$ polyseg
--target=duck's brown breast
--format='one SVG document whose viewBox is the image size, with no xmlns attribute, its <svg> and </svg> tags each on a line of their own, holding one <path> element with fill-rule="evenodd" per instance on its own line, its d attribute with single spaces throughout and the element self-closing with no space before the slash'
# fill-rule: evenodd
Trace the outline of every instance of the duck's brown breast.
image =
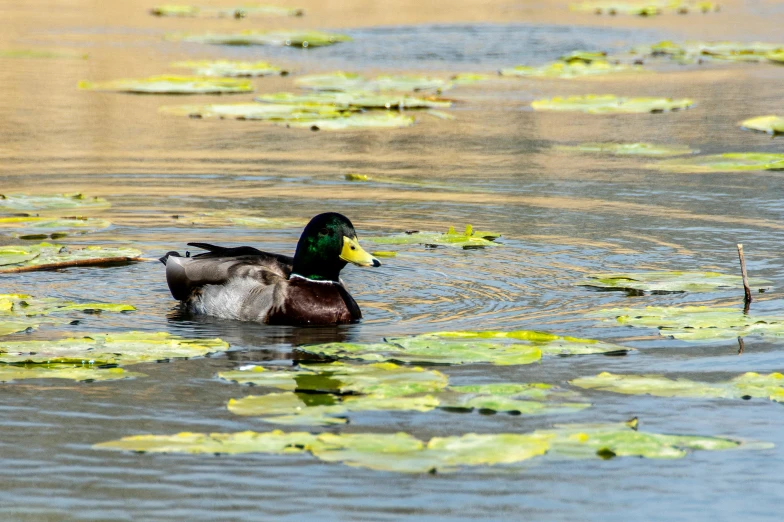
<svg viewBox="0 0 784 522">
<path fill-rule="evenodd" d="M 327 283 L 315 282 L 295 277 L 287 282 L 282 306 L 276 307 L 269 312 L 266 320 L 267 324 L 282 325 L 316 325 L 345 324 L 358 321 L 362 316 L 358 305 L 342 285 L 334 283 Z"/>
</svg>

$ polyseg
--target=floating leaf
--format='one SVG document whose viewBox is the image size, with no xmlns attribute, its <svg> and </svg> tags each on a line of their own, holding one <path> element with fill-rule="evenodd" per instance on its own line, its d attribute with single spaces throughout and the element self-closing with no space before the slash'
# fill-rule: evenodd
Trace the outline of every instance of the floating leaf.
<svg viewBox="0 0 784 522">
<path fill-rule="evenodd" d="M 706 0 L 691 1 L 677 0 L 646 0 L 642 2 L 638 1 L 606 0 L 587 0 L 582 2 L 570 4 L 570 10 L 580 12 L 614 15 L 619 14 L 645 16 L 654 16 L 664 13 L 671 13 L 686 14 L 690 12 L 696 12 L 707 13 L 720 11 L 720 5 Z"/>
<path fill-rule="evenodd" d="M 559 57 L 559 60 L 566 63 L 576 63 L 574 62 L 591 63 L 597 61 L 606 61 L 607 52 L 588 51 L 578 50 Z"/>
<path fill-rule="evenodd" d="M 651 395 L 661 397 L 719 398 L 739 399 L 762 398 L 784 402 L 784 375 L 778 372 L 765 375 L 749 372 L 727 381 L 709 383 L 699 382 L 686 379 L 670 379 L 660 375 L 626 375 L 603 372 L 594 377 L 583 377 L 569 381 L 572 385 L 582 388 L 636 395 Z"/>
<path fill-rule="evenodd" d="M 213 117 L 226 119 L 280 121 L 312 121 L 324 118 L 336 118 L 343 114 L 334 107 L 325 105 L 311 104 L 286 105 L 280 104 L 238 103 L 234 104 L 186 105 L 161 107 L 160 111 L 167 114 L 201 118 L 209 118 Z"/>
<path fill-rule="evenodd" d="M 340 109 L 357 108 L 380 109 L 398 109 L 447 108 L 451 106 L 451 101 L 433 97 L 419 97 L 403 94 L 383 94 L 370 92 L 351 91 L 347 92 L 319 92 L 304 94 L 297 94 L 284 92 L 259 96 L 254 99 L 257 101 L 271 103 L 278 103 L 295 105 L 302 104 L 314 104 L 331 105 Z"/>
<path fill-rule="evenodd" d="M 358 74 L 341 72 L 323 74 L 302 76 L 296 79 L 296 84 L 300 87 L 322 91 L 340 91 L 344 92 L 369 91 L 391 91 L 406 92 L 429 91 L 442 91 L 451 87 L 451 81 L 424 76 L 401 75 L 393 76 L 386 75 L 377 77 L 373 79 L 368 79 Z"/>
<path fill-rule="evenodd" d="M 300 228 L 307 224 L 307 220 L 296 218 L 286 218 L 264 217 L 256 216 L 233 211 L 210 211 L 192 214 L 178 215 L 172 216 L 175 220 L 188 225 L 197 225 L 222 226 L 231 223 L 251 228 L 277 229 L 282 228 Z"/>
<path fill-rule="evenodd" d="M 66 209 L 104 209 L 110 207 L 110 203 L 103 198 L 95 197 L 88 197 L 81 194 L 34 195 L 15 194 L 0 195 L 0 210 L 27 211 L 55 210 Z"/>
<path fill-rule="evenodd" d="M 269 45 L 299 47 L 303 48 L 327 46 L 342 42 L 352 41 L 351 37 L 346 35 L 316 31 L 287 30 L 273 31 L 264 31 L 246 30 L 241 32 L 221 34 L 217 33 L 170 35 L 166 37 L 172 40 L 199 43 L 226 45 Z"/>
<path fill-rule="evenodd" d="M 778 50 L 770 52 L 766 55 L 766 56 L 769 60 L 778 63 L 784 63 L 784 49 L 780 49 L 782 50 Z"/>
<path fill-rule="evenodd" d="M 257 77 L 271 75 L 284 75 L 288 73 L 279 67 L 261 61 L 257 62 L 237 61 L 219 60 L 215 61 L 205 60 L 197 61 L 183 61 L 171 63 L 171 66 L 177 68 L 186 68 L 193 69 L 193 73 L 199 76 L 218 77 Z"/>
<path fill-rule="evenodd" d="M 723 289 L 731 289 L 742 288 L 743 283 L 741 277 L 713 272 L 657 271 L 645 272 L 611 273 L 588 274 L 586 280 L 579 283 L 579 285 L 607 289 L 630 290 L 653 292 L 708 292 Z M 754 287 L 762 287 L 770 283 L 767 279 L 749 278 L 749 284 Z"/>
<path fill-rule="evenodd" d="M 95 83 L 87 81 L 82 81 L 78 84 L 80 89 L 98 91 L 110 91 L 145 94 L 227 94 L 252 92 L 254 89 L 251 81 L 242 79 L 167 75 L 162 75 L 141 79 L 124 79 Z"/>
<path fill-rule="evenodd" d="M 590 76 L 622 73 L 643 72 L 642 67 L 633 65 L 615 64 L 602 60 L 594 60 L 589 62 L 576 60 L 568 62 L 553 62 L 546 65 L 536 67 L 524 66 L 519 66 L 501 69 L 499 72 L 502 76 L 508 76 L 542 78 L 552 78 L 569 79 Z"/>
<path fill-rule="evenodd" d="M 137 310 L 133 306 L 125 304 L 105 303 L 77 303 L 63 299 L 55 298 L 34 298 L 28 295 L 10 294 L 0 294 L 0 316 L 7 315 L 12 315 L 26 317 L 46 315 L 52 313 L 74 311 L 120 312 Z"/>
<path fill-rule="evenodd" d="M 740 126 L 745 129 L 769 133 L 770 135 L 784 134 L 784 117 L 772 115 L 768 115 L 745 120 L 740 123 Z"/>
<path fill-rule="evenodd" d="M 334 118 L 322 119 L 317 119 L 310 121 L 295 121 L 285 122 L 285 125 L 292 127 L 304 127 L 313 130 L 346 130 L 366 128 L 399 128 L 408 127 L 414 125 L 415 121 L 414 117 L 399 113 L 373 111 L 375 112 L 355 113 L 346 113 Z"/>
<path fill-rule="evenodd" d="M 533 101 L 531 105 L 534 110 L 547 111 L 570 111 L 583 112 L 591 114 L 632 113 L 656 113 L 674 111 L 687 109 L 693 105 L 692 99 L 678 99 L 645 97 L 629 98 L 610 95 L 577 95 L 565 97 L 555 97 L 551 99 L 542 99 Z"/>
<path fill-rule="evenodd" d="M 29 329 L 34 329 L 38 327 L 37 323 L 28 321 L 12 320 L 0 320 L 0 336 L 7 335 L 15 333 L 23 332 Z"/>
<path fill-rule="evenodd" d="M 546 332 L 522 330 L 508 332 L 494 331 L 447 331 L 431 333 L 408 338 L 412 340 L 429 340 L 433 339 L 466 340 L 478 339 L 485 340 L 506 340 L 518 343 L 525 343 L 538 347 L 544 355 L 582 355 L 606 353 L 617 353 L 626 352 L 631 349 L 622 346 L 590 339 L 577 338 L 569 336 L 560 336 Z M 395 338 L 394 343 L 400 340 Z"/>
<path fill-rule="evenodd" d="M 420 244 L 430 246 L 447 246 L 466 249 L 478 248 L 498 246 L 493 240 L 501 236 L 497 233 L 481 231 L 473 231 L 472 225 L 468 225 L 462 234 L 455 231 L 454 227 L 450 227 L 446 233 L 424 232 L 417 231 L 398 235 L 382 237 L 370 237 L 366 239 L 377 244 Z"/>
<path fill-rule="evenodd" d="M 744 314 L 742 310 L 731 308 L 716 308 L 703 306 L 620 308 L 602 310 L 590 315 L 605 320 L 613 320 L 621 324 L 638 327 L 658 328 L 661 335 L 670 336 L 683 341 L 702 341 L 722 339 L 732 339 L 753 335 L 759 335 L 771 340 L 784 339 L 784 317 L 773 317 Z"/>
<path fill-rule="evenodd" d="M 31 232 L 34 236 L 36 231 L 45 231 L 48 233 L 55 231 L 64 233 L 76 231 L 81 233 L 108 228 L 112 223 L 104 219 L 83 217 L 79 216 L 58 218 L 33 216 L 16 216 L 14 217 L 0 217 L 0 229 L 12 228 L 17 230 Z M 46 233 L 42 235 L 46 238 Z"/>
<path fill-rule="evenodd" d="M 83 382 L 117 380 L 147 376 L 141 373 L 129 372 L 121 368 L 98 368 L 64 365 L 54 365 L 48 366 L 40 365 L 28 366 L 0 365 L 0 382 L 9 382 L 27 379 L 65 379 Z"/>
<path fill-rule="evenodd" d="M 679 63 L 696 63 L 706 60 L 762 62 L 769 58 L 770 54 L 784 49 L 783 45 L 757 42 L 748 43 L 744 42 L 708 42 L 690 41 L 680 44 L 670 41 L 663 41 L 651 46 L 638 47 L 634 49 L 633 53 L 654 57 L 667 57 Z"/>
<path fill-rule="evenodd" d="M 188 339 L 162 332 L 156 333 L 134 332 L 120 332 L 109 334 L 94 334 L 81 338 L 70 338 L 48 341 L 27 341 L 3 342 L 0 346 L 0 363 L 15 363 L 126 364 L 161 361 L 179 358 L 188 358 L 204 356 L 211 353 L 225 351 L 229 344 L 219 339 Z"/>
<path fill-rule="evenodd" d="M 450 472 L 466 466 L 481 466 L 517 463 L 547 454 L 560 458 L 608 458 L 618 456 L 634 456 L 650 458 L 682 458 L 692 450 L 764 449 L 773 445 L 758 443 L 742 443 L 726 438 L 668 435 L 640 432 L 622 424 L 594 425 L 563 425 L 551 430 L 541 430 L 526 434 L 470 434 L 448 437 L 435 437 L 426 443 L 406 433 L 387 434 L 367 433 L 336 434 L 330 433 L 313 434 L 302 432 L 285 433 L 277 430 L 265 433 L 244 432 L 203 434 L 186 432 L 174 435 L 138 435 L 98 444 L 93 448 L 153 453 L 223 454 L 254 453 L 279 454 L 309 452 L 322 461 L 343 463 L 350 466 L 405 473 Z"/>
<path fill-rule="evenodd" d="M 42 243 L 38 245 L 13 245 L 0 247 L 0 273 L 34 271 L 79 266 L 96 266 L 122 264 L 140 260 L 141 252 L 133 248 L 121 247 L 88 246 L 83 248 L 65 247 L 61 245 Z"/>
<path fill-rule="evenodd" d="M 214 7 L 183 5 L 162 5 L 154 7 L 149 11 L 153 15 L 163 17 L 190 17 L 213 18 L 242 18 L 256 16 L 301 16 L 305 13 L 303 9 L 295 8 L 289 8 L 271 5 L 255 4 L 249 4 L 236 7 Z"/>
<path fill-rule="evenodd" d="M 663 161 L 653 166 L 661 170 L 683 173 L 735 172 L 773 170 L 784 170 L 784 154 L 776 153 L 727 153 L 723 154 L 699 156 L 692 158 L 681 158 Z"/>
<path fill-rule="evenodd" d="M 592 153 L 613 155 L 620 156 L 638 156 L 653 157 L 676 156 L 691 154 L 699 152 L 686 146 L 674 145 L 659 145 L 647 143 L 584 143 L 574 146 L 555 146 L 552 150 L 567 152 Z"/>
</svg>

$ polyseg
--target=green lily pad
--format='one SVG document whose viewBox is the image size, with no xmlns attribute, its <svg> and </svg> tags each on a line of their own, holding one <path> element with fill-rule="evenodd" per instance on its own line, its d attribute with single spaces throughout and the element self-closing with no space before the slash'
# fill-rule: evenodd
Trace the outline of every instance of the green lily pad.
<svg viewBox="0 0 784 522">
<path fill-rule="evenodd" d="M 0 229 L 14 229 L 18 231 L 22 231 L 22 239 L 32 238 L 41 239 L 37 236 L 42 235 L 44 239 L 48 233 L 59 232 L 61 237 L 70 232 L 78 232 L 83 233 L 107 228 L 111 226 L 111 222 L 103 219 L 78 216 L 57 218 L 53 217 L 27 216 L 15 216 L 13 217 L 0 217 Z M 43 234 L 35 234 L 41 231 L 47 232 Z"/>
<path fill-rule="evenodd" d="M 0 51 L 0 58 L 40 59 L 87 59 L 88 55 L 83 53 L 64 51 L 57 51 L 37 49 L 17 49 L 13 50 L 5 49 Z"/>
<path fill-rule="evenodd" d="M 719 4 L 704 0 L 695 1 L 669 0 L 624 1 L 619 0 L 587 0 L 582 2 L 570 4 L 570 11 L 612 15 L 621 14 L 643 16 L 654 16 L 666 13 L 688 14 L 690 12 L 708 13 L 721 11 Z"/>
<path fill-rule="evenodd" d="M 128 263 L 140 260 L 141 252 L 133 248 L 123 247 L 90 246 L 78 248 L 46 243 L 35 245 L 12 245 L 0 247 L 0 273 L 19 272 L 54 269 L 79 266 L 102 266 Z"/>
<path fill-rule="evenodd" d="M 646 272 L 611 273 L 588 274 L 587 279 L 579 283 L 579 285 L 605 289 L 632 290 L 650 292 L 708 292 L 723 289 L 736 289 L 743 288 L 742 277 L 712 272 L 656 271 Z M 756 288 L 762 288 L 771 283 L 767 279 L 749 278 L 749 285 Z"/>
<path fill-rule="evenodd" d="M 337 117 L 317 119 L 310 121 L 291 121 L 279 123 L 291 127 L 308 128 L 312 130 L 347 130 L 367 128 L 402 128 L 414 125 L 415 121 L 414 117 L 403 114 L 386 111 L 382 112 L 378 111 L 360 113 L 345 113 Z"/>
<path fill-rule="evenodd" d="M 433 97 L 419 97 L 403 94 L 386 94 L 356 91 L 347 92 L 319 92 L 303 94 L 286 93 L 286 92 L 258 96 L 254 99 L 260 102 L 290 104 L 294 105 L 301 104 L 315 104 L 330 105 L 340 109 L 356 108 L 379 109 L 400 109 L 447 108 L 451 106 L 451 101 Z"/>
<path fill-rule="evenodd" d="M 607 53 L 602 51 L 590 51 L 578 50 L 559 57 L 559 61 L 569 63 L 581 62 L 586 64 L 596 62 L 606 61 Z"/>
<path fill-rule="evenodd" d="M 0 194 L 0 210 L 17 211 L 24 211 L 28 212 L 33 211 L 71 209 L 104 209 L 110 207 L 110 203 L 102 198 L 85 196 L 81 194 L 32 195 L 18 194 Z"/>
<path fill-rule="evenodd" d="M 271 5 L 255 4 L 251 4 L 234 7 L 214 7 L 183 5 L 178 5 L 162 5 L 154 7 L 149 11 L 153 15 L 163 17 L 189 17 L 212 18 L 241 18 L 257 16 L 302 16 L 305 10 L 298 8 L 290 8 Z"/>
<path fill-rule="evenodd" d="M 778 50 L 770 52 L 766 55 L 767 59 L 776 63 L 784 63 L 784 49 L 780 49 L 782 50 Z"/>
<path fill-rule="evenodd" d="M 40 365 L 28 366 L 0 365 L 0 382 L 10 382 L 28 379 L 65 379 L 83 382 L 117 380 L 144 377 L 145 374 L 127 371 L 121 368 L 99 368 L 65 365 L 54 365 L 48 366 Z"/>
<path fill-rule="evenodd" d="M 300 47 L 305 48 L 327 46 L 342 42 L 349 42 L 353 39 L 346 35 L 316 31 L 289 30 L 267 31 L 246 30 L 233 33 L 224 33 L 188 34 L 168 35 L 166 39 L 188 42 L 224 45 L 266 45 Z"/>
<path fill-rule="evenodd" d="M 772 115 L 768 115 L 745 120 L 740 123 L 740 126 L 745 129 L 759 131 L 768 133 L 772 135 L 784 134 L 784 117 Z"/>
<path fill-rule="evenodd" d="M 502 235 L 494 232 L 474 231 L 472 225 L 467 225 L 464 233 L 460 233 L 456 232 L 454 227 L 450 227 L 446 233 L 426 232 L 415 231 L 410 233 L 381 237 L 364 238 L 377 244 L 418 244 L 430 246 L 446 246 L 467 249 L 490 247 L 499 245 L 493 241 Z"/>
<path fill-rule="evenodd" d="M 699 152 L 686 146 L 676 145 L 659 145 L 647 143 L 600 143 L 584 143 L 574 146 L 554 146 L 553 150 L 566 152 L 589 153 L 603 154 L 619 156 L 635 156 L 654 157 L 677 156 L 692 154 Z"/>
<path fill-rule="evenodd" d="M 638 47 L 634 49 L 632 53 L 653 57 L 666 57 L 683 64 L 696 63 L 707 60 L 753 62 L 762 62 L 769 59 L 770 54 L 784 49 L 783 45 L 757 42 L 748 43 L 744 42 L 710 42 L 690 41 L 680 44 L 670 41 L 663 41 L 651 46 Z"/>
<path fill-rule="evenodd" d="M 0 316 L 7 315 L 12 315 L 24 317 L 47 315 L 51 313 L 75 311 L 121 312 L 137 310 L 133 306 L 125 304 L 107 303 L 77 303 L 63 299 L 55 298 L 34 298 L 28 295 L 10 294 L 0 294 Z"/>
<path fill-rule="evenodd" d="M 723 154 L 698 156 L 691 158 L 679 158 L 660 162 L 653 167 L 670 172 L 689 173 L 734 172 L 776 170 L 784 170 L 784 154 L 776 153 L 725 153 Z"/>
<path fill-rule="evenodd" d="M 69 338 L 47 341 L 42 340 L 5 342 L 0 347 L 0 363 L 25 363 L 110 364 L 135 364 L 145 362 L 167 361 L 171 359 L 201 357 L 212 353 L 225 351 L 230 345 L 220 339 L 189 339 L 162 332 L 153 333 L 139 332 L 120 332 L 109 334 L 93 334 L 80 338 Z"/>
<path fill-rule="evenodd" d="M 296 84 L 301 87 L 321 91 L 354 92 L 392 91 L 403 92 L 432 91 L 444 91 L 452 86 L 451 81 L 425 76 L 403 75 L 392 76 L 388 75 L 379 76 L 373 79 L 369 79 L 355 73 L 335 72 L 323 74 L 302 76 L 296 79 Z"/>
<path fill-rule="evenodd" d="M 167 114 L 197 118 L 211 118 L 249 120 L 280 121 L 288 122 L 300 120 L 305 121 L 313 121 L 325 118 L 336 118 L 342 116 L 342 112 L 331 106 L 315 104 L 300 104 L 294 105 L 247 103 L 231 104 L 187 105 L 161 107 L 160 111 Z"/>
<path fill-rule="evenodd" d="M 705 306 L 620 308 L 603 310 L 589 315 L 607 321 L 612 321 L 629 326 L 657 328 L 662 336 L 671 336 L 682 341 L 708 341 L 750 336 L 762 336 L 770 341 L 784 338 L 784 317 L 766 316 L 744 314 L 742 310 L 733 308 L 717 308 Z"/>
<path fill-rule="evenodd" d="M 144 94 L 227 94 L 252 92 L 254 88 L 251 81 L 242 79 L 188 76 L 162 75 L 141 79 L 123 79 L 104 82 L 96 82 L 82 81 L 78 84 L 80 89 L 96 91 L 111 91 Z"/>
<path fill-rule="evenodd" d="M 217 77 L 256 77 L 272 75 L 285 75 L 287 72 L 278 67 L 262 61 L 257 62 L 237 61 L 220 60 L 214 61 L 206 60 L 188 61 L 173 62 L 171 66 L 177 68 L 186 68 L 193 69 L 193 73 L 198 76 Z"/>
<path fill-rule="evenodd" d="M 369 433 L 336 434 L 330 433 L 313 434 L 302 432 L 285 433 L 277 430 L 265 433 L 248 432 L 203 434 L 187 432 L 173 435 L 138 435 L 98 444 L 93 448 L 148 453 L 228 454 L 249 453 L 283 454 L 309 452 L 318 459 L 327 462 L 339 462 L 355 467 L 404 473 L 451 472 L 467 466 L 484 466 L 518 463 L 547 454 L 564 459 L 633 456 L 649 458 L 681 458 L 694 450 L 768 449 L 772 444 L 756 443 L 741 443 L 727 438 L 669 435 L 640 432 L 622 424 L 593 425 L 563 425 L 551 430 L 540 430 L 527 434 L 470 434 L 448 437 L 435 437 L 426 443 L 406 433 L 385 434 Z"/>
<path fill-rule="evenodd" d="M 629 352 L 630 348 L 591 339 L 578 338 L 569 336 L 560 336 L 546 332 L 526 330 L 517 330 L 508 332 L 494 331 L 446 331 L 430 333 L 408 338 L 407 342 L 395 338 L 392 342 L 406 343 L 438 339 L 446 339 L 451 341 L 460 340 L 464 341 L 480 339 L 487 340 L 510 341 L 516 343 L 523 343 L 535 346 L 540 349 L 543 355 L 581 355 Z"/>
<path fill-rule="evenodd" d="M 0 320 L 0 336 L 23 332 L 29 329 L 35 329 L 39 325 L 35 322 L 19 320 Z"/>
<path fill-rule="evenodd" d="M 728 381 L 709 383 L 694 381 L 686 379 L 670 379 L 660 375 L 626 375 L 603 372 L 593 377 L 583 377 L 569 381 L 572 385 L 582 388 L 636 395 L 651 395 L 661 397 L 716 398 L 740 399 L 763 398 L 784 403 L 784 375 L 777 372 L 766 375 L 750 372 L 741 375 Z"/>
<path fill-rule="evenodd" d="M 657 113 L 689 109 L 693 104 L 692 100 L 686 99 L 678 99 L 645 97 L 629 98 L 610 95 L 575 95 L 577 96 L 560 97 L 536 100 L 531 103 L 533 109 L 539 111 L 565 111 L 582 112 L 590 114 L 637 113 Z"/>
<path fill-rule="evenodd" d="M 499 72 L 502 76 L 508 76 L 542 78 L 551 78 L 568 79 L 599 75 L 641 72 L 645 70 L 642 67 L 634 65 L 616 64 L 601 60 L 596 60 L 588 62 L 574 60 L 570 62 L 553 62 L 546 65 L 536 67 L 524 66 L 519 66 L 501 69 Z"/>
</svg>

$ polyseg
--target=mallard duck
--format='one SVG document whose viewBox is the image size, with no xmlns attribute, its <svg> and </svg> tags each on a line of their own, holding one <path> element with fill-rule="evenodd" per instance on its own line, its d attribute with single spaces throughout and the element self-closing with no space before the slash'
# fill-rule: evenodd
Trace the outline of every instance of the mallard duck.
<svg viewBox="0 0 784 522">
<path fill-rule="evenodd" d="M 176 252 L 169 252 L 160 260 L 165 264 L 167 282 L 173 297 L 185 303 L 191 312 L 224 318 L 280 325 L 320 325 L 353 323 L 362 317 L 360 309 L 339 277 L 340 272 L 349 262 L 357 265 L 378 267 L 382 264 L 359 246 L 355 229 L 349 219 L 339 213 L 326 213 L 315 216 L 308 224 L 299 239 L 294 257 L 264 252 L 249 246 L 227 248 L 204 243 L 187 244 L 208 251 L 192 257 L 182 257 Z"/>
</svg>

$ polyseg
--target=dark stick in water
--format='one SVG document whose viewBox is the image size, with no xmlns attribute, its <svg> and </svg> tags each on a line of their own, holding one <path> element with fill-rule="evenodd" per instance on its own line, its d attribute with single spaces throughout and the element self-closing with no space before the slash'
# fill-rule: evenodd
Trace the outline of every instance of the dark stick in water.
<svg viewBox="0 0 784 522">
<path fill-rule="evenodd" d="M 737 353 L 738 355 L 742 355 L 744 353 L 745 347 L 743 338 L 739 336 L 738 338 L 739 348 Z"/>
<path fill-rule="evenodd" d="M 745 304 L 744 313 L 748 313 L 749 306 L 752 301 L 751 291 L 748 283 L 748 279 L 745 261 L 744 253 L 742 244 L 737 244 L 738 253 L 740 262 L 742 278 L 744 289 L 745 294 L 744 303 Z"/>
</svg>

